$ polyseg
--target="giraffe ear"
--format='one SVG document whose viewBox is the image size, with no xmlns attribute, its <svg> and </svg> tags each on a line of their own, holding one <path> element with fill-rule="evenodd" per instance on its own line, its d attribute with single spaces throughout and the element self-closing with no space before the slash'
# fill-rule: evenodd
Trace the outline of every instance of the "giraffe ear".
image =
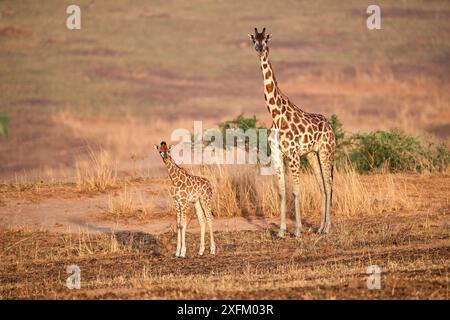
<svg viewBox="0 0 450 320">
<path fill-rule="evenodd" d="M 266 41 L 270 40 L 272 38 L 272 34 L 268 34 L 266 37 Z"/>
<path fill-rule="evenodd" d="M 155 149 L 158 151 L 159 151 L 159 146 L 156 144 L 154 144 Z"/>
<path fill-rule="evenodd" d="M 170 145 L 168 150 L 170 151 L 168 152 L 172 151 L 172 150 L 174 147 L 174 145 Z"/>
</svg>

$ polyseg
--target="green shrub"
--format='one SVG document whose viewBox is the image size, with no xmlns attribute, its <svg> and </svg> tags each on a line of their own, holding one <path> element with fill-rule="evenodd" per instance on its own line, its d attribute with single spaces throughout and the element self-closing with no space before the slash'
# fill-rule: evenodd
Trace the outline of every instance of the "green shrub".
<svg viewBox="0 0 450 320">
<path fill-rule="evenodd" d="M 339 168 L 342 167 L 346 167 L 349 163 L 348 150 L 351 144 L 351 139 L 348 139 L 343 129 L 343 125 L 336 115 L 333 114 L 329 120 L 331 126 L 333 130 L 335 136 L 336 146 L 334 157 L 335 166 Z"/>
<path fill-rule="evenodd" d="M 437 145 L 431 142 L 426 142 L 424 138 L 409 135 L 398 129 L 394 129 L 389 131 L 378 131 L 354 134 L 350 138 L 351 147 L 349 151 L 349 157 L 350 163 L 354 165 L 358 172 L 362 173 L 385 170 L 389 172 L 407 172 L 442 171 L 446 169 L 450 161 L 448 148 L 443 144 Z"/>
<path fill-rule="evenodd" d="M 258 130 L 267 128 L 263 125 L 258 125 L 258 122 L 256 116 L 246 118 L 243 114 L 239 114 L 235 119 L 222 122 L 218 124 L 219 129 L 221 132 L 224 139 L 223 146 L 226 147 L 226 129 L 240 129 L 244 131 L 244 132 L 250 129 L 255 129 L 259 140 L 259 134 Z M 259 145 L 253 146 L 255 145 L 249 146 L 249 142 L 246 138 L 245 145 L 247 150 L 250 150 L 247 148 L 259 147 Z M 236 146 L 237 142 L 235 141 L 234 145 Z M 268 145 L 269 151 L 270 155 L 270 147 Z"/>
<path fill-rule="evenodd" d="M 342 124 L 336 115 L 332 115 L 329 121 L 335 134 L 336 144 L 336 149 L 334 157 L 334 163 L 336 167 L 345 167 L 349 165 L 355 168 L 359 173 L 380 172 L 441 172 L 447 170 L 450 163 L 450 151 L 448 147 L 445 143 L 436 144 L 427 138 L 409 135 L 398 129 L 393 129 L 389 131 L 376 131 L 346 135 Z M 239 115 L 236 119 L 220 123 L 219 127 L 225 138 L 225 130 L 231 128 L 238 128 L 243 130 L 263 128 L 264 127 L 256 127 L 258 122 L 255 116 L 249 118 Z M 300 158 L 300 164 L 303 169 L 308 169 L 308 163 L 306 157 Z"/>
<path fill-rule="evenodd" d="M 252 117 L 246 118 L 243 114 L 239 114 L 235 119 L 226 121 L 218 124 L 219 127 L 222 132 L 225 132 L 225 130 L 233 128 L 234 129 L 241 129 L 245 131 L 249 129 L 255 129 L 262 128 L 264 127 L 259 127 L 257 126 L 257 122 L 258 122 L 255 115 Z"/>
<path fill-rule="evenodd" d="M 421 167 L 421 161 L 424 156 L 424 151 L 418 138 L 412 137 L 405 134 L 399 130 L 393 130 L 388 132 L 384 131 L 379 131 L 355 134 L 350 137 L 351 141 L 351 149 L 349 152 L 350 161 L 360 173 L 385 169 L 391 172 L 408 171 L 418 171 Z"/>
<path fill-rule="evenodd" d="M 0 113 L 0 136 L 4 136 L 8 134 L 9 116 L 5 113 Z"/>
</svg>

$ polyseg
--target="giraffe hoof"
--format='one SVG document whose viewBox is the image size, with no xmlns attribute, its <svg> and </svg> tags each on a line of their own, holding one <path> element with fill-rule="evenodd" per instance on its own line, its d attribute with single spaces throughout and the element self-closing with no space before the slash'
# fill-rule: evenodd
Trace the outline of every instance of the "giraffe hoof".
<svg viewBox="0 0 450 320">
<path fill-rule="evenodd" d="M 200 255 L 198 256 L 203 256 L 204 252 L 204 250 L 200 250 L 198 254 Z"/>
<path fill-rule="evenodd" d="M 329 228 L 319 228 L 317 231 L 318 234 L 324 234 L 324 235 L 329 233 Z"/>
<path fill-rule="evenodd" d="M 294 231 L 294 237 L 297 238 L 301 238 L 301 230 L 302 229 L 298 228 Z"/>
<path fill-rule="evenodd" d="M 285 239 L 285 234 L 286 230 L 284 229 L 280 229 L 277 235 L 277 238 L 280 239 Z"/>
<path fill-rule="evenodd" d="M 213 255 L 217 254 L 216 253 L 216 251 L 215 247 L 212 247 L 210 250 L 210 254 Z"/>
</svg>

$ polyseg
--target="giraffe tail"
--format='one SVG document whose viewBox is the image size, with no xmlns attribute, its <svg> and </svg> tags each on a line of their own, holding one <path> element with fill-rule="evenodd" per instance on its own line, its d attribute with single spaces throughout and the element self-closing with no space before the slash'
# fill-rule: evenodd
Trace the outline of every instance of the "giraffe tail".
<svg viewBox="0 0 450 320">
<path fill-rule="evenodd" d="M 332 162 L 331 164 L 331 185 L 330 200 L 330 207 L 332 206 L 333 190 L 333 182 L 334 170 L 334 166 Z"/>
</svg>

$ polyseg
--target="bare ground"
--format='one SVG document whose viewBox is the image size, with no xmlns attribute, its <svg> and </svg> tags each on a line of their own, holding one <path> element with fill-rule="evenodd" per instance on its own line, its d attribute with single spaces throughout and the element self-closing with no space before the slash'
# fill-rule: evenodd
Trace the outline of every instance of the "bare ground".
<svg viewBox="0 0 450 320">
<path fill-rule="evenodd" d="M 324 237 L 314 233 L 312 228 L 320 223 L 318 214 L 307 214 L 304 218 L 305 226 L 301 240 L 290 236 L 283 240 L 276 240 L 277 218 L 263 219 L 237 217 L 215 219 L 217 255 L 197 256 L 199 238 L 197 225 L 194 218 L 188 226 L 188 259 L 173 258 L 177 237 L 173 227 L 174 219 L 167 210 L 167 203 L 161 202 L 149 220 L 129 219 L 111 220 L 107 213 L 107 198 L 118 190 L 92 194 L 80 193 L 71 184 L 18 191 L 5 186 L 1 191 L 0 224 L 0 299 L 34 298 L 67 299 L 112 299 L 117 298 L 174 299 L 178 298 L 245 299 L 340 299 L 344 298 L 449 299 L 450 227 L 448 188 L 449 175 L 406 175 L 411 196 L 417 196 L 417 210 L 381 213 L 376 215 L 362 212 L 358 217 L 333 216 L 333 232 Z M 66 268 L 72 264 L 79 265 L 82 273 L 82 289 L 70 290 L 65 286 L 67 277 Z M 376 264 L 382 269 L 381 290 L 367 290 L 367 267 Z M 135 183 L 135 190 L 150 195 L 164 184 L 164 179 Z M 292 221 L 288 227 L 292 231 Z"/>
</svg>

